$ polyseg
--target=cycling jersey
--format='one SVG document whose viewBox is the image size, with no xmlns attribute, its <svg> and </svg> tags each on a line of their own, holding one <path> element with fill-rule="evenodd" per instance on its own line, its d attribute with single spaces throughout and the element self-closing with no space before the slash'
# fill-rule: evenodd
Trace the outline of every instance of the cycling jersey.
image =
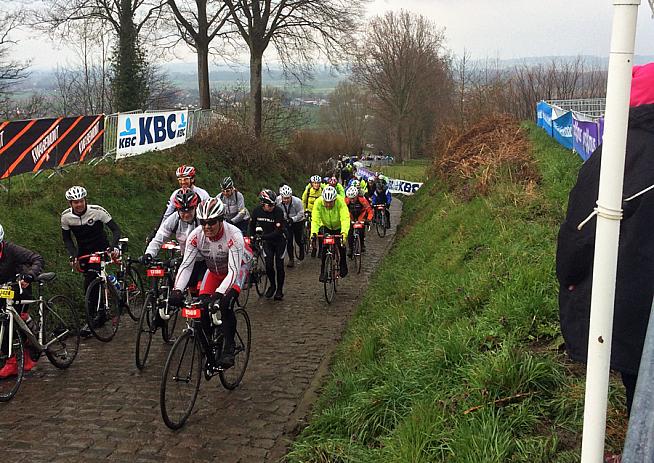
<svg viewBox="0 0 654 463">
<path fill-rule="evenodd" d="M 279 206 L 275 206 L 271 212 L 267 212 L 263 210 L 262 206 L 258 206 L 253 210 L 252 219 L 250 223 L 250 235 L 254 236 L 257 227 L 261 227 L 263 230 L 262 238 L 266 241 L 285 241 L 286 239 L 285 234 L 284 236 L 285 224 L 284 214 Z"/>
<path fill-rule="evenodd" d="M 323 190 L 325 186 L 322 183 L 317 190 L 312 187 L 310 182 L 305 188 L 304 192 L 302 196 L 302 202 L 305 210 L 311 212 L 314 206 L 315 200 L 321 197 Z"/>
<path fill-rule="evenodd" d="M 145 252 L 151 256 L 156 257 L 163 243 L 167 240 L 174 236 L 180 246 L 180 250 L 183 256 L 185 249 L 185 244 L 189 235 L 199 224 L 195 217 L 191 222 L 186 222 L 181 219 L 178 213 L 175 213 L 164 220 L 157 231 L 156 235 L 150 242 Z"/>
<path fill-rule="evenodd" d="M 162 218 L 162 222 L 175 212 L 175 208 L 174 201 L 176 194 L 182 189 L 180 188 L 173 191 L 167 204 L 167 206 Z M 203 189 L 193 185 L 190 189 L 199 195 L 200 201 L 205 201 L 203 200 L 211 199 L 209 193 Z"/>
<path fill-rule="evenodd" d="M 121 234 L 120 229 L 107 211 L 99 205 L 89 205 L 81 216 L 74 213 L 72 208 L 65 209 L 61 216 L 61 224 L 63 240 L 71 258 L 77 256 L 107 249 L 110 246 L 104 228 L 105 223 L 112 232 L 113 240 L 110 247 L 117 247 Z M 71 231 L 77 242 L 77 250 L 72 240 Z"/>
<path fill-rule="evenodd" d="M 279 208 L 283 211 L 285 220 L 290 221 L 294 223 L 299 222 L 304 220 L 304 209 L 301 201 L 298 197 L 294 196 L 291 197 L 291 202 L 287 205 L 282 202 L 282 197 L 278 196 L 276 199 L 276 203 Z"/>
<path fill-rule="evenodd" d="M 388 190 L 384 190 L 384 192 L 380 192 L 376 191 L 372 194 L 371 201 L 373 205 L 377 205 L 384 204 L 390 206 L 392 199 L 392 195 Z"/>
<path fill-rule="evenodd" d="M 221 200 L 225 206 L 225 217 L 230 223 L 235 224 L 250 218 L 249 212 L 245 206 L 243 194 L 236 190 L 235 189 L 230 198 L 221 193 L 217 196 L 217 199 Z"/>
<path fill-rule="evenodd" d="M 183 259 L 173 289 L 182 290 L 187 286 L 195 263 L 200 257 L 204 258 L 208 270 L 221 278 L 221 282 L 215 291 L 224 295 L 231 287 L 240 292 L 240 284 L 243 280 L 245 270 L 243 267 L 249 263 L 252 257 L 252 252 L 245 244 L 242 233 L 236 226 L 224 222 L 222 232 L 217 238 L 211 239 L 206 237 L 201 227 L 195 228 L 188 237 Z"/>
<path fill-rule="evenodd" d="M 332 230 L 340 230 L 341 234 L 346 235 L 349 233 L 350 223 L 350 216 L 347 205 L 342 197 L 337 196 L 333 207 L 329 209 L 325 207 L 323 197 L 319 198 L 315 203 L 312 217 L 311 234 L 317 234 L 322 226 Z"/>
<path fill-rule="evenodd" d="M 350 215 L 352 221 L 368 221 L 372 220 L 373 216 L 373 211 L 368 200 L 363 197 L 359 196 L 353 199 L 347 198 L 346 197 L 345 201 L 348 207 Z"/>
</svg>

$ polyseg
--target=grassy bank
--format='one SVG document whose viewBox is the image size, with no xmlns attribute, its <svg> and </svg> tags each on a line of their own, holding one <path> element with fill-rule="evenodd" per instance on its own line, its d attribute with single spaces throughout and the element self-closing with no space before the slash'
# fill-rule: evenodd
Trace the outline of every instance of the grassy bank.
<svg viewBox="0 0 654 463">
<path fill-rule="evenodd" d="M 94 166 L 83 165 L 73 167 L 62 177 L 56 176 L 50 179 L 41 176 L 34 178 L 27 174 L 11 179 L 10 192 L 0 192 L 0 223 L 5 229 L 6 239 L 29 248 L 42 254 L 46 262 L 46 270 L 58 272 L 58 280 L 47 290 L 50 295 L 61 292 L 82 301 L 81 276 L 70 272 L 67 254 L 62 241 L 60 223 L 60 213 L 69 206 L 64 198 L 64 193 L 70 186 L 78 184 L 87 187 L 90 204 L 99 204 L 107 209 L 122 229 L 123 235 L 130 238 L 130 255 L 139 256 L 145 247 L 144 239 L 158 222 L 172 191 L 178 187 L 175 175 L 176 166 L 184 163 L 194 165 L 198 171 L 196 184 L 214 195 L 219 193 L 221 180 L 228 175 L 234 176 L 237 188 L 245 194 L 246 204 L 250 208 L 255 205 L 258 191 L 265 187 L 276 189 L 282 180 L 299 189 L 303 185 L 306 175 L 302 175 L 303 166 L 295 166 L 297 172 L 289 175 L 270 167 L 263 172 L 245 168 L 234 155 L 225 156 L 219 147 L 206 148 L 193 143 L 189 143 L 181 147 L 161 152 L 150 153 L 116 162 L 104 162 Z"/>
<path fill-rule="evenodd" d="M 391 178 L 396 178 L 409 181 L 418 182 L 424 182 L 427 178 L 427 171 L 429 166 L 430 160 L 424 159 L 417 159 L 394 164 L 389 166 L 382 166 L 373 168 L 373 170 L 380 170 L 387 176 Z"/>
<path fill-rule="evenodd" d="M 505 179 L 495 184 L 487 197 L 461 201 L 433 179 L 404 204 L 403 222 L 396 243 L 376 273 L 336 355 L 330 380 L 326 384 L 309 424 L 286 457 L 289 462 L 560 462 L 578 462 L 584 385 L 580 367 L 566 363 L 561 350 L 554 262 L 556 235 L 565 211 L 568 192 L 575 180 L 581 161 L 530 124 L 529 135 L 542 181 L 534 187 L 519 186 Z M 619 447 L 624 418 L 620 388 L 612 388 L 608 440 L 609 447 Z"/>
</svg>

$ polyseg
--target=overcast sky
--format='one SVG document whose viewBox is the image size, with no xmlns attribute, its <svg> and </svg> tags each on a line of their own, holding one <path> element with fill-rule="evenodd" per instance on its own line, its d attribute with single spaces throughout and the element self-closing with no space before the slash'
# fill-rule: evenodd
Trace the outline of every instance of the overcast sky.
<svg viewBox="0 0 654 463">
<path fill-rule="evenodd" d="M 429 17 L 438 27 L 444 27 L 447 47 L 456 55 L 461 55 L 465 49 L 473 58 L 498 58 L 502 59 L 558 55 L 587 55 L 608 56 L 613 8 L 611 0 L 385 0 L 373 0 L 368 7 L 369 17 L 390 10 L 405 9 Z M 27 38 L 28 33 L 21 33 L 15 37 L 21 39 L 20 54 L 14 54 L 23 59 L 31 59 L 34 67 L 55 67 L 57 62 L 72 61 L 71 55 L 44 38 Z M 654 55 L 654 23 L 647 0 L 642 0 L 639 15 L 636 44 L 636 55 Z M 184 61 L 194 62 L 193 55 L 186 54 Z M 1 5 L 7 0 L 0 0 Z"/>
</svg>

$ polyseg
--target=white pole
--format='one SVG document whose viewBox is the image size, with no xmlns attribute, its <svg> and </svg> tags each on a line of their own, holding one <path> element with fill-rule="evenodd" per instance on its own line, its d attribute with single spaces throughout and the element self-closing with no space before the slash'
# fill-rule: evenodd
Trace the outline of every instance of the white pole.
<svg viewBox="0 0 654 463">
<path fill-rule="evenodd" d="M 587 371 L 582 448 L 582 463 L 599 463 L 603 460 L 612 333 L 620 222 L 622 215 L 621 209 L 631 77 L 638 7 L 641 0 L 613 0 L 614 11 L 609 62 L 604 136 L 597 208 L 598 212 L 594 258 Z"/>
</svg>

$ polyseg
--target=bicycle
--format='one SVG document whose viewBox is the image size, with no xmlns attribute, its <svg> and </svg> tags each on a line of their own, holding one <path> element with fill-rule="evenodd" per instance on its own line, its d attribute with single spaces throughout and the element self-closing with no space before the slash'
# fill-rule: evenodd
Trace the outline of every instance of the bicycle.
<svg viewBox="0 0 654 463">
<path fill-rule="evenodd" d="M 379 237 L 383 237 L 386 235 L 387 227 L 386 206 L 383 204 L 380 204 L 373 206 L 375 210 L 374 214 L 375 224 L 376 230 Z"/>
<path fill-rule="evenodd" d="M 325 271 L 323 285 L 325 298 L 328 304 L 332 303 L 335 297 L 337 290 L 337 282 L 340 277 L 340 248 L 337 242 L 342 239 L 342 235 L 339 234 L 335 235 L 324 234 L 317 237 L 322 240 L 322 252 L 325 254 L 324 273 Z"/>
<path fill-rule="evenodd" d="M 246 306 L 251 286 L 254 284 L 257 293 L 261 298 L 265 293 L 269 283 L 266 268 L 263 247 L 263 241 L 261 233 L 257 230 L 254 239 L 248 237 L 244 237 L 245 242 L 253 249 L 253 257 L 250 265 L 250 269 L 248 277 L 245 283 L 244 291 L 239 294 L 238 303 L 241 308 Z M 240 299 L 243 294 L 243 300 Z"/>
<path fill-rule="evenodd" d="M 311 231 L 311 212 L 307 211 L 305 213 L 305 217 L 303 231 L 303 240 L 302 245 L 304 246 L 304 250 L 305 256 L 309 256 L 311 252 L 312 248 Z"/>
<path fill-rule="evenodd" d="M 231 307 L 237 319 L 237 327 L 235 337 L 235 362 L 233 367 L 227 369 L 213 367 L 214 361 L 221 357 L 224 338 L 220 321 L 212 323 L 211 333 L 206 332 L 201 321 L 202 311 L 207 309 L 200 306 L 199 300 L 181 309 L 181 316 L 187 320 L 187 327 L 174 344 L 167 357 L 162 375 L 160 390 L 160 407 L 163 420 L 170 429 L 179 429 L 185 424 L 193 409 L 199 391 L 202 375 L 208 381 L 218 373 L 222 386 L 229 390 L 235 389 L 240 383 L 245 373 L 249 359 L 251 343 L 251 327 L 249 317 L 245 309 Z M 209 355 L 213 360 L 209 361 Z"/>
<path fill-rule="evenodd" d="M 63 295 L 56 295 L 46 301 L 43 296 L 43 286 L 56 278 L 56 273 L 49 272 L 41 274 L 34 279 L 34 283 L 38 283 L 38 299 L 16 299 L 16 291 L 22 294 L 22 287 L 10 284 L 0 285 L 0 301 L 4 300 L 4 304 L 0 304 L 0 368 L 4 367 L 14 355 L 17 368 L 17 376 L 0 379 L 0 401 L 9 401 L 17 392 L 24 375 L 24 355 L 29 355 L 36 361 L 43 353 L 53 365 L 60 369 L 67 369 L 76 357 L 79 349 L 80 337 L 78 318 L 71 301 Z M 40 313 L 35 321 L 37 330 L 33 333 L 14 306 L 38 304 Z M 26 341 L 30 342 L 28 346 L 24 345 Z"/>
<path fill-rule="evenodd" d="M 146 270 L 146 276 L 152 280 L 150 290 L 146 293 L 144 305 L 140 318 L 136 338 L 135 361 L 137 369 L 141 370 L 145 367 L 153 336 L 157 330 L 154 321 L 158 314 L 163 323 L 161 332 L 163 341 L 169 343 L 174 340 L 173 336 L 177 322 L 179 312 L 177 308 L 169 305 L 168 298 L 174 286 L 174 277 L 181 261 L 179 257 L 161 261 L 152 261 Z M 180 250 L 178 245 L 164 242 L 162 249 Z"/>
<path fill-rule="evenodd" d="M 123 308 L 126 308 L 132 319 L 139 320 L 144 304 L 144 294 L 141 276 L 131 265 L 140 263 L 136 260 L 131 259 L 126 255 L 128 238 L 121 238 L 119 244 L 120 258 L 112 259 L 110 252 L 102 251 L 79 257 L 78 259 L 88 259 L 89 264 L 100 264 L 100 270 L 86 270 L 97 274 L 96 278 L 89 284 L 85 296 L 85 310 L 87 323 L 90 331 L 98 340 L 105 342 L 111 341 L 118 329 Z M 110 264 L 118 264 L 119 268 L 115 275 L 107 272 L 105 267 Z M 105 322 L 110 321 L 109 327 Z M 109 280 L 113 284 L 106 284 Z"/>
<path fill-rule="evenodd" d="M 362 250 L 361 235 L 365 226 L 365 222 L 361 221 L 352 221 L 353 236 L 351 253 L 351 257 L 354 261 L 358 275 L 361 271 L 362 265 Z"/>
</svg>

